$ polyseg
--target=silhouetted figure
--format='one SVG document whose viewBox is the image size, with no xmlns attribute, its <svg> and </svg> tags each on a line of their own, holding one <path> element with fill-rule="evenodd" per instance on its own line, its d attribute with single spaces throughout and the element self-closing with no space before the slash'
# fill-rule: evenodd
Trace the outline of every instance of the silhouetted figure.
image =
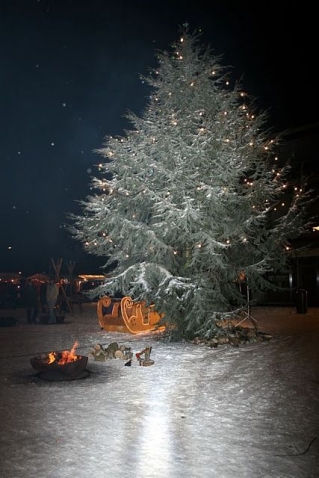
<svg viewBox="0 0 319 478">
<path fill-rule="evenodd" d="M 57 300 L 57 308 L 60 314 L 66 314 L 69 310 L 69 306 L 66 298 L 62 290 L 62 285 L 59 290 L 59 294 Z"/>
<path fill-rule="evenodd" d="M 38 295 L 36 287 L 33 285 L 32 281 L 28 280 L 25 286 L 24 291 L 24 304 L 26 309 L 27 315 L 27 320 L 28 324 L 35 323 L 38 315 Z"/>
<path fill-rule="evenodd" d="M 80 292 L 76 292 L 73 297 L 73 301 L 78 307 L 81 314 L 82 314 L 83 310 L 83 306 L 84 298 L 83 294 Z"/>
<path fill-rule="evenodd" d="M 40 300 L 42 313 L 47 313 L 48 310 L 46 298 L 46 293 L 47 287 L 46 283 L 42 283 L 40 287 Z"/>
<path fill-rule="evenodd" d="M 59 292 L 59 288 L 52 278 L 47 285 L 46 296 L 46 300 L 48 305 L 49 311 L 49 318 L 48 323 L 50 324 L 54 324 L 58 321 L 56 321 L 55 306 L 58 298 Z"/>
</svg>

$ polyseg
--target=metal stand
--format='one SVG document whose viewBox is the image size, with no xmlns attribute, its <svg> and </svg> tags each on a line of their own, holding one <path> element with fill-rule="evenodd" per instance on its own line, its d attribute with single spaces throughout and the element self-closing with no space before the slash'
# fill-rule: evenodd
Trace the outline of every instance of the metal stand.
<svg viewBox="0 0 319 478">
<path fill-rule="evenodd" d="M 246 320 L 248 320 L 247 319 L 251 321 L 256 332 L 257 330 L 257 320 L 251 315 L 250 310 L 251 310 L 250 303 L 250 291 L 248 283 L 246 285 L 247 303 L 247 312 L 245 311 L 243 311 L 244 317 L 240 322 L 236 324 L 236 327 Z"/>
</svg>

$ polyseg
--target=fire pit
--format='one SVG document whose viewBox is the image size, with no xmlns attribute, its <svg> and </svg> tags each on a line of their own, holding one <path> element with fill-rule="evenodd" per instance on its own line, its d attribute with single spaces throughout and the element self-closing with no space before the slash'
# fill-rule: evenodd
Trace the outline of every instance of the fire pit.
<svg viewBox="0 0 319 478">
<path fill-rule="evenodd" d="M 53 352 L 35 357 L 30 359 L 30 363 L 34 369 L 41 373 L 45 373 L 50 377 L 56 377 L 56 379 L 71 379 L 78 378 L 85 370 L 88 361 L 88 357 L 75 354 L 75 348 L 79 345 L 76 341 L 71 351 Z"/>
</svg>

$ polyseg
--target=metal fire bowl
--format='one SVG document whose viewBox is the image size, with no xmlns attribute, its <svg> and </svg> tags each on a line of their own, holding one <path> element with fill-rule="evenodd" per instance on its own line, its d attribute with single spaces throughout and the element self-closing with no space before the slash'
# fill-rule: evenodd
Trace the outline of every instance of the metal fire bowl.
<svg viewBox="0 0 319 478">
<path fill-rule="evenodd" d="M 30 363 L 35 370 L 39 372 L 48 372 L 70 377 L 76 377 L 82 373 L 86 367 L 88 361 L 88 357 L 84 356 L 77 355 L 77 360 L 60 365 L 56 362 L 48 363 L 46 361 L 48 356 L 41 356 L 35 357 L 30 359 Z"/>
</svg>

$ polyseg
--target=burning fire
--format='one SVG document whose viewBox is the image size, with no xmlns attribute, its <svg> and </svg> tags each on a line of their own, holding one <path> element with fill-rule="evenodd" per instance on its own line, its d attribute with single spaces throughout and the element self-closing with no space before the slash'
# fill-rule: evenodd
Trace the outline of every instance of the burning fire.
<svg viewBox="0 0 319 478">
<path fill-rule="evenodd" d="M 54 362 L 58 364 L 59 365 L 63 365 L 78 360 L 79 356 L 75 354 L 75 350 L 77 346 L 78 347 L 79 344 L 76 340 L 74 344 L 70 351 L 54 352 L 50 352 L 47 356 L 48 364 L 50 364 Z"/>
</svg>

